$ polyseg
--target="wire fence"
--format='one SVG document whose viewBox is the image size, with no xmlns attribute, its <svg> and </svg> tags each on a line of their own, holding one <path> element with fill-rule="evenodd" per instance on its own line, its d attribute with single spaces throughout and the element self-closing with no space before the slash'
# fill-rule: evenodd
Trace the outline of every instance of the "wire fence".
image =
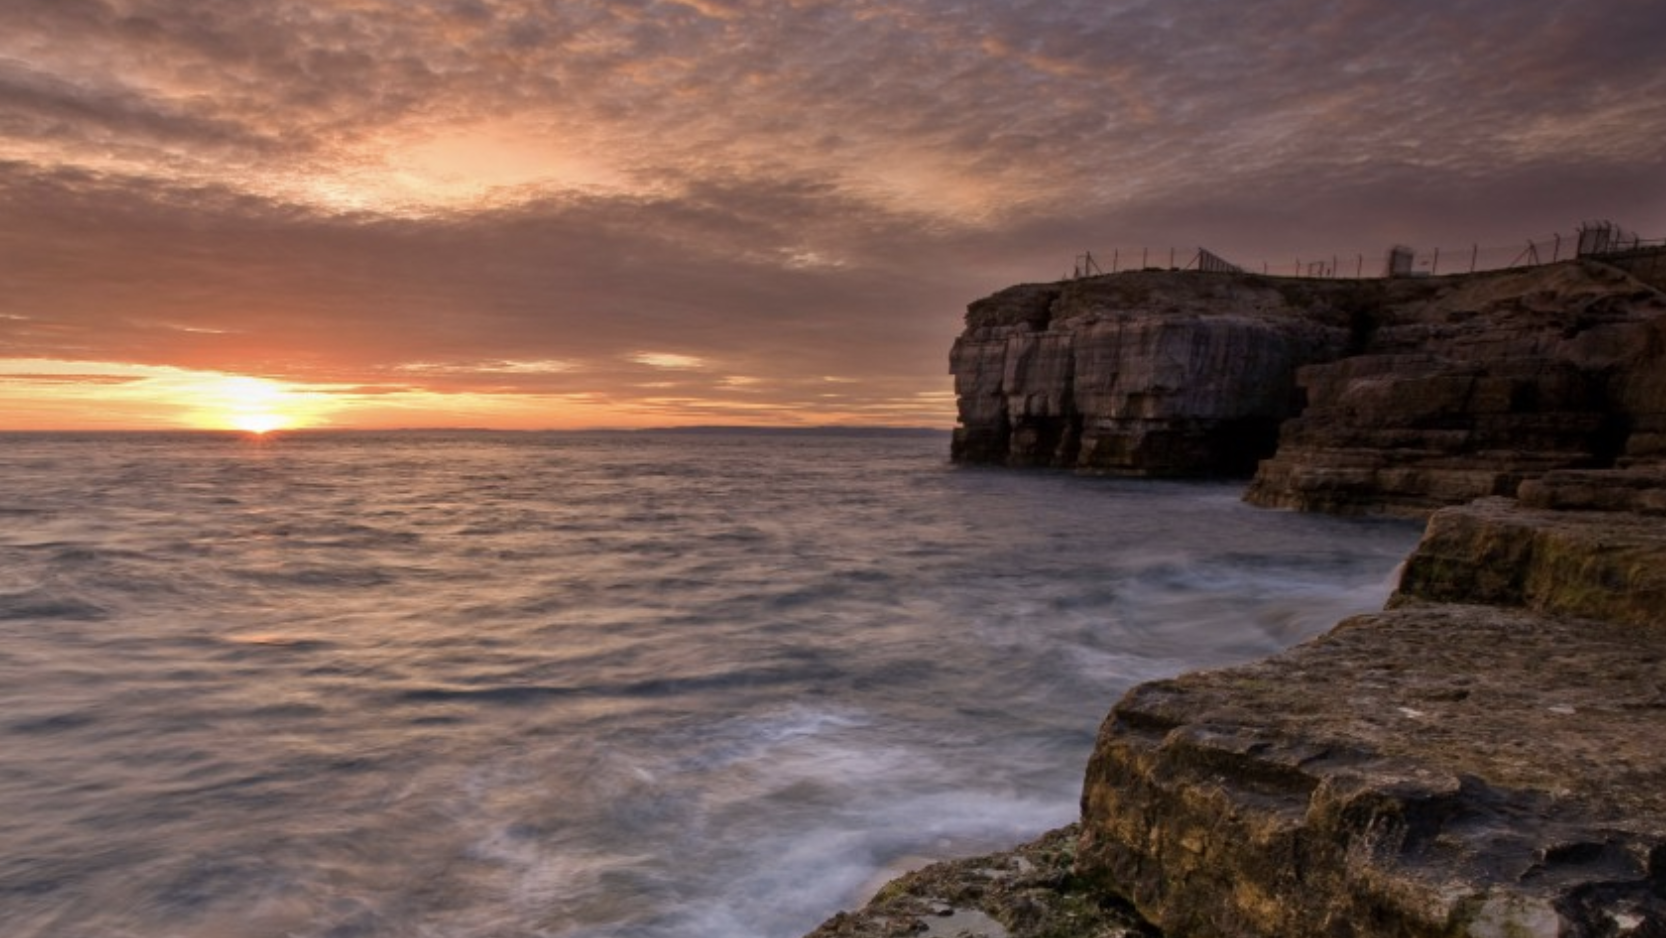
<svg viewBox="0 0 1666 938">
<path fill-rule="evenodd" d="M 1209 272 L 1244 272 L 1287 277 L 1325 279 L 1371 279 L 1391 277 L 1423 277 L 1538 266 L 1583 257 L 1603 258 L 1638 257 L 1659 261 L 1666 253 L 1666 239 L 1646 239 L 1606 222 L 1585 224 L 1571 233 L 1553 233 L 1510 244 L 1488 245 L 1474 244 L 1420 249 L 1403 245 L 1393 245 L 1385 252 L 1360 252 L 1320 254 L 1249 263 L 1228 259 L 1203 248 L 1120 248 L 1077 255 L 1070 279 L 1136 270 L 1199 270 Z"/>
</svg>

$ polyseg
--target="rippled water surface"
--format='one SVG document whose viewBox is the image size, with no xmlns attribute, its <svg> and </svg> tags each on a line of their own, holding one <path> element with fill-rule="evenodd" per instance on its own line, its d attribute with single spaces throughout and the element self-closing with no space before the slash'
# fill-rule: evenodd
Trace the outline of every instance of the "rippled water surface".
<svg viewBox="0 0 1666 938">
<path fill-rule="evenodd" d="M 789 938 L 810 929 L 898 863 L 1010 844 L 1073 818 L 1082 771 L 1100 718 L 1132 682 L 1273 652 L 1381 602 L 1417 528 L 1262 511 L 1238 503 L 1238 486 L 1133 482 L 948 467 L 944 437 L 406 434 L 293 436 L 267 440 L 188 435 L 0 436 L 0 933 L 11 938 L 295 938 L 547 936 Z"/>
</svg>

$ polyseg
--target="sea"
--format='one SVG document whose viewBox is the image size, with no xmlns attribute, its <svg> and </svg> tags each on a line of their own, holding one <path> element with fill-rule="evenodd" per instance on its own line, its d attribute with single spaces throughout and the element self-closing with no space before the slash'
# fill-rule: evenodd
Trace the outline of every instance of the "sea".
<svg viewBox="0 0 1666 938">
<path fill-rule="evenodd" d="M 0 937 L 26 938 L 795 938 L 913 864 L 1012 846 L 1072 820 L 1098 724 L 1135 683 L 1266 656 L 1383 604 L 1419 526 L 1255 509 L 1240 502 L 1241 484 L 1160 482 L 951 466 L 944 434 L 702 432 L 605 433 L 0 434 Z"/>
</svg>

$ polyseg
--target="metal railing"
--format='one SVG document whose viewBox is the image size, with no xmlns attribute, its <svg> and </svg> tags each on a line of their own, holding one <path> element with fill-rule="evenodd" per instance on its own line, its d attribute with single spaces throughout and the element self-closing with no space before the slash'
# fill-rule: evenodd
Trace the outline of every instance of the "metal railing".
<svg viewBox="0 0 1666 938">
<path fill-rule="evenodd" d="M 1420 249 L 1396 244 L 1385 253 L 1352 252 L 1249 263 L 1234 262 L 1201 247 L 1184 251 L 1173 247 L 1126 249 L 1114 246 L 1109 252 L 1086 252 L 1076 257 L 1070 279 L 1138 270 L 1199 270 L 1217 272 L 1233 271 L 1302 278 L 1371 278 L 1435 276 L 1537 266 L 1583 257 L 1597 258 L 1646 257 L 1666 253 L 1666 239 L 1645 239 L 1608 222 L 1589 222 L 1570 233 L 1554 233 L 1507 245 L 1471 245 Z"/>
</svg>

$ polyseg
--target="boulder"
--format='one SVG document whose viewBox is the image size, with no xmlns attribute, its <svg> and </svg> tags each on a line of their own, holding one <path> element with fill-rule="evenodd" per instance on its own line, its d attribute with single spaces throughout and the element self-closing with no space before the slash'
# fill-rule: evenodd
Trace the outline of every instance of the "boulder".
<svg viewBox="0 0 1666 938">
<path fill-rule="evenodd" d="M 1636 936 L 1666 934 L 1666 671 L 1666 634 L 1602 620 L 1582 620 L 1486 606 L 1439 604 L 1410 606 L 1347 621 L 1325 636 L 1264 662 L 1143 685 L 1124 696 L 1105 724 L 1086 777 L 1078 874 L 1131 901 L 1170 936 L 1215 936 Z"/>
<path fill-rule="evenodd" d="M 1123 898 L 1169 934 L 1191 936 L 1580 936 L 1666 936 L 1666 546 L 1666 526 L 1655 512 L 1666 498 L 1666 472 L 1552 472 L 1522 488 L 1527 505 L 1496 497 L 1435 513 L 1386 611 L 1347 620 L 1329 633 L 1263 662 L 1142 685 L 1122 698 L 1103 725 L 1085 780 L 1078 875 Z"/>
</svg>

